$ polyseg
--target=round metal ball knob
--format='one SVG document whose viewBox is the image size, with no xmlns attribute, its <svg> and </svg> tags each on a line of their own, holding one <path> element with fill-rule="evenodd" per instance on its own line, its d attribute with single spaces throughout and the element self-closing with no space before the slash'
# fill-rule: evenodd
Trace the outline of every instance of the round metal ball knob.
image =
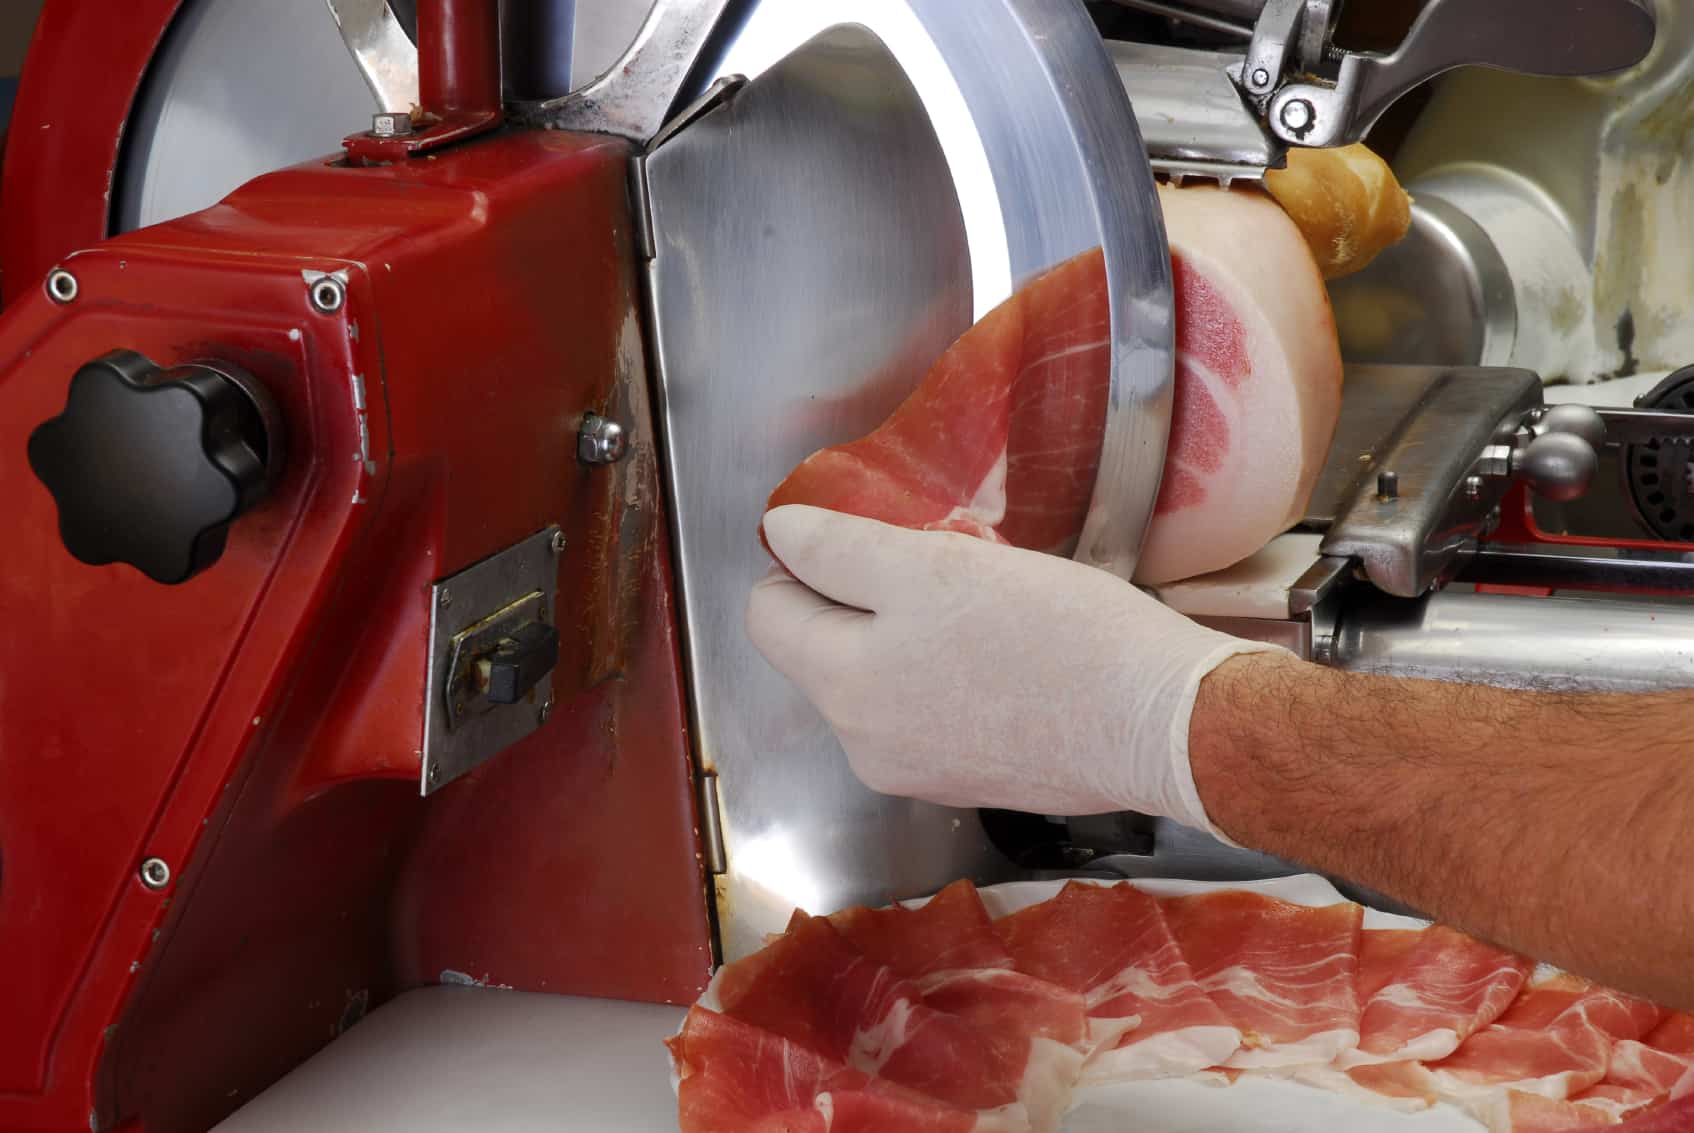
<svg viewBox="0 0 1694 1133">
<path fill-rule="evenodd" d="M 1566 502 L 1580 497 L 1586 492 L 1598 471 L 1598 457 L 1594 449 L 1587 441 L 1571 433 L 1550 432 L 1535 439 L 1519 453 L 1514 461 L 1514 468 L 1538 494 L 1554 502 Z"/>
<path fill-rule="evenodd" d="M 1539 423 L 1543 432 L 1569 434 L 1580 438 L 1596 451 L 1605 445 L 1607 434 L 1605 423 L 1598 412 L 1589 406 L 1573 404 L 1562 404 L 1549 407 Z"/>
<path fill-rule="evenodd" d="M 124 561 L 161 584 L 182 583 L 213 564 L 223 553 L 229 525 L 266 495 L 280 464 L 281 421 L 262 386 L 238 368 L 220 363 L 197 363 L 164 370 L 136 352 L 118 349 L 85 364 L 73 376 L 64 412 L 35 428 L 27 445 L 31 467 L 58 504 L 60 538 L 73 556 L 91 566 Z"/>
</svg>

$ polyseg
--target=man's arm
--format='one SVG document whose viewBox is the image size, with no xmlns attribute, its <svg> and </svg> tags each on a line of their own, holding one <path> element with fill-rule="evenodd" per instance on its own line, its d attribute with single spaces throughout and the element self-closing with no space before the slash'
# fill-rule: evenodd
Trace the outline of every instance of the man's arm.
<svg viewBox="0 0 1694 1133">
<path fill-rule="evenodd" d="M 1371 886 L 1479 936 L 1661 1002 L 1694 1008 L 1694 694 L 1600 695 L 1529 693 L 1342 673 L 1272 654 L 1234 657 L 1201 683 L 1189 733 L 1193 775 L 1211 820 L 1235 840 Z"/>
</svg>

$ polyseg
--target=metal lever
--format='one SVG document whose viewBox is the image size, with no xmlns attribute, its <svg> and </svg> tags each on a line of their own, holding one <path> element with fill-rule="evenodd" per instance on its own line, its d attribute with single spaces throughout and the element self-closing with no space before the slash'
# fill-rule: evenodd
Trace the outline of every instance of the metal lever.
<svg viewBox="0 0 1694 1133">
<path fill-rule="evenodd" d="M 644 145 L 659 132 L 686 82 L 729 8 L 745 6 L 738 0 L 656 0 L 628 50 L 603 74 L 586 86 L 561 97 L 518 107 L 515 116 L 528 123 L 549 128 L 614 134 Z"/>
<path fill-rule="evenodd" d="M 1272 100 L 1268 117 L 1271 129 L 1284 140 L 1305 146 L 1324 147 L 1359 141 L 1394 101 L 1423 82 L 1460 65 L 1478 65 L 1538 75 L 1573 76 L 1617 71 L 1642 61 L 1653 45 L 1657 25 L 1645 0 L 1430 0 L 1399 48 L 1388 56 L 1353 53 L 1343 59 L 1336 84 L 1296 83 L 1282 87 Z"/>
</svg>

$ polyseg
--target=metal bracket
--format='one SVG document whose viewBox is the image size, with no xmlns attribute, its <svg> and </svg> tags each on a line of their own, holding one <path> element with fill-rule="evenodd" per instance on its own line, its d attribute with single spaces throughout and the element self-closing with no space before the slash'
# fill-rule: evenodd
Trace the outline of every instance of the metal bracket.
<svg viewBox="0 0 1694 1133">
<path fill-rule="evenodd" d="M 517 704 L 495 704 L 479 698 L 476 688 L 475 662 L 521 627 L 532 622 L 557 625 L 557 556 L 563 544 L 556 524 L 433 585 L 431 592 L 432 607 L 420 790 L 428 796 L 541 727 L 552 705 L 552 674 L 542 677 Z"/>
</svg>

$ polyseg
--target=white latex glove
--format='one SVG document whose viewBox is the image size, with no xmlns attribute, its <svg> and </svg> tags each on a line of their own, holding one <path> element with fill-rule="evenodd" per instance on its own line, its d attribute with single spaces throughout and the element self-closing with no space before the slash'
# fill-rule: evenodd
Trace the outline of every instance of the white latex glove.
<svg viewBox="0 0 1694 1133">
<path fill-rule="evenodd" d="M 858 777 L 873 790 L 955 806 L 982 806 L 1071 816 L 1133 809 L 1212 831 L 1189 768 L 1189 719 L 1201 679 L 1234 654 L 1276 650 L 1199 627 L 1118 578 L 1071 561 L 957 534 L 913 531 L 811 507 L 786 506 L 767 513 L 763 526 L 768 545 L 790 574 L 774 574 L 755 586 L 745 620 L 752 643 L 811 699 L 836 732 Z"/>
</svg>

